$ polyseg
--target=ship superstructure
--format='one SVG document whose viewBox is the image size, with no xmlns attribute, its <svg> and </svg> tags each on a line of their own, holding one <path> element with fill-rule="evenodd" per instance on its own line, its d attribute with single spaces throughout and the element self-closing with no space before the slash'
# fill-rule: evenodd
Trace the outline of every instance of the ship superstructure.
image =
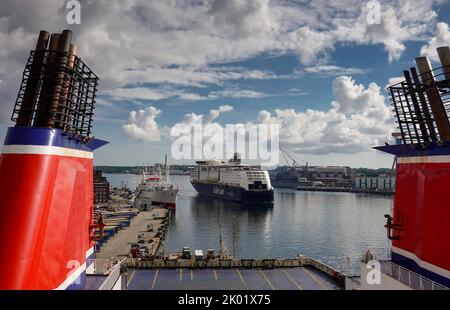
<svg viewBox="0 0 450 310">
<path fill-rule="evenodd" d="M 141 210 L 147 210 L 153 206 L 162 206 L 171 209 L 175 209 L 177 200 L 179 193 L 179 189 L 172 185 L 170 179 L 170 168 L 167 164 L 167 156 L 166 154 L 164 168 L 164 177 L 161 173 L 161 166 L 157 165 L 153 174 L 149 175 L 145 168 L 142 172 L 142 180 L 136 189 L 135 194 L 134 206 Z"/>
<path fill-rule="evenodd" d="M 450 48 L 446 46 L 436 49 L 442 66 L 433 70 L 427 57 L 415 58 L 417 69 L 413 67 L 403 72 L 404 80 L 397 84 L 390 86 L 391 99 L 400 132 L 401 140 L 399 144 L 376 147 L 376 149 L 394 155 L 396 159 L 396 189 L 392 215 L 386 214 L 387 237 L 392 241 L 391 259 L 379 261 L 380 276 L 377 283 L 373 271 L 377 264 L 373 262 L 374 255 L 370 251 L 366 252 L 361 268 L 361 289 L 450 289 L 450 234 L 448 230 L 450 226 L 450 205 L 447 199 L 450 188 L 450 124 L 449 120 L 450 100 Z"/>
<path fill-rule="evenodd" d="M 35 50 L 31 51 L 24 73 L 12 117 L 15 126 L 8 128 L 0 160 L 0 194 L 2 198 L 0 224 L 0 289 L 75 289 L 84 287 L 87 269 L 93 269 L 94 244 L 97 238 L 94 234 L 95 228 L 104 229 L 100 216 L 94 219 L 93 206 L 93 151 L 107 142 L 92 138 L 92 119 L 98 82 L 98 78 L 77 55 L 77 46 L 71 43 L 72 32 L 65 29 L 61 34 L 41 31 Z"/>
<path fill-rule="evenodd" d="M 239 156 L 236 152 L 233 158 L 227 162 L 220 160 L 215 160 L 197 161 L 197 166 L 191 169 L 190 174 L 190 179 L 193 186 L 199 193 L 222 198 L 233 201 L 240 202 L 273 202 L 274 196 L 273 188 L 269 176 L 268 171 L 262 169 L 258 166 L 243 165 Z"/>
</svg>

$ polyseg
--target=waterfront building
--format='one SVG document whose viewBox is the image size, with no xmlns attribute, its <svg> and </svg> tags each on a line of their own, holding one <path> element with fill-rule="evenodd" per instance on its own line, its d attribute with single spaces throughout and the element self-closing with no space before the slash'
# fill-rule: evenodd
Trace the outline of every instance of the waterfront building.
<svg viewBox="0 0 450 310">
<path fill-rule="evenodd" d="M 110 198 L 110 184 L 107 180 L 107 178 L 102 175 L 102 171 L 100 170 L 95 170 L 94 173 L 93 183 L 94 191 L 94 203 L 105 203 L 109 202 Z"/>
<path fill-rule="evenodd" d="M 395 191 L 395 176 L 387 175 L 370 176 L 366 176 L 360 175 L 355 178 L 354 186 L 356 190 L 361 190 L 365 191 L 369 190 L 374 191 Z"/>
<path fill-rule="evenodd" d="M 345 187 L 350 187 L 350 175 L 348 167 L 338 166 L 311 166 L 309 167 L 303 167 L 296 169 L 296 174 L 298 178 L 304 178 L 310 181 L 317 182 L 321 182 L 328 186 Z"/>
</svg>

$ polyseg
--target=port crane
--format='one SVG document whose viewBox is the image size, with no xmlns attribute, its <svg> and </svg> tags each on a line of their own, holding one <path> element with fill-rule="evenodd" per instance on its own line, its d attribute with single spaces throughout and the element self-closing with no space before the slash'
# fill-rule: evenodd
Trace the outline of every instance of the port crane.
<svg viewBox="0 0 450 310">
<path fill-rule="evenodd" d="M 289 160 L 288 159 L 292 160 L 292 165 L 289 167 L 293 168 L 295 167 L 297 162 L 295 158 L 291 155 L 289 153 L 287 150 L 280 146 L 281 153 L 283 157 L 287 164 L 289 164 Z"/>
<path fill-rule="evenodd" d="M 279 147 L 282 155 L 289 167 L 289 171 L 291 175 L 296 177 L 297 175 L 295 168 L 298 167 L 297 163 L 298 163 L 296 159 L 283 147 L 280 145 Z M 307 160 L 304 166 L 305 175 L 307 175 L 308 164 Z M 289 164 L 289 160 L 293 162 L 292 163 L 290 166 Z"/>
</svg>

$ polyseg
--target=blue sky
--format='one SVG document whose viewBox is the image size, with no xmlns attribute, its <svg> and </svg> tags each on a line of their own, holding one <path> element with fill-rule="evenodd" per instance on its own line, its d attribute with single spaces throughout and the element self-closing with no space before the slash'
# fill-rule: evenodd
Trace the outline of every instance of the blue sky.
<svg viewBox="0 0 450 310">
<path fill-rule="evenodd" d="M 369 150 L 370 146 L 383 143 L 392 130 L 393 120 L 389 114 L 388 98 L 385 88 L 390 79 L 400 76 L 403 70 L 411 66 L 415 57 L 424 54 L 436 60 L 432 52 L 435 45 L 449 44 L 450 35 L 446 26 L 450 18 L 450 4 L 445 1 L 380 1 L 380 24 L 369 25 L 363 20 L 368 9 L 364 1 L 315 1 L 307 5 L 292 1 L 194 1 L 131 1 L 126 5 L 111 6 L 110 2 L 100 1 L 93 3 L 82 1 L 82 25 L 69 26 L 64 22 L 65 10 L 58 1 L 38 0 L 48 5 L 48 12 L 42 12 L 42 19 L 28 20 L 26 11 L 33 12 L 32 4 L 22 4 L 25 12 L 14 14 L 21 6 L 17 1 L 5 1 L 4 11 L 0 16 L 0 41 L 20 37 L 23 43 L 6 51 L 0 58 L 4 70 L 0 70 L 0 94 L 10 100 L 18 90 L 18 78 L 1 77 L 9 66 L 18 73 L 24 65 L 23 53 L 17 53 L 18 48 L 30 49 L 38 32 L 43 27 L 55 32 L 67 27 L 74 30 L 82 57 L 99 74 L 101 81 L 94 128 L 95 136 L 111 143 L 96 152 L 95 163 L 101 165 L 131 165 L 161 161 L 165 153 L 169 153 L 172 140 L 167 133 L 177 123 L 188 122 L 189 117 L 208 114 L 221 106 L 230 106 L 233 110 L 219 113 L 212 122 L 220 126 L 230 123 L 259 123 L 263 119 L 281 123 L 281 143 L 301 162 L 308 161 L 310 165 L 346 165 L 356 167 L 391 167 L 392 157 Z M 5 99 L 1 103 L 2 118 L 1 133 L 8 125 L 7 116 L 13 105 Z M 129 112 L 143 113 L 132 121 Z M 60 13 L 52 17 L 52 10 Z"/>
</svg>

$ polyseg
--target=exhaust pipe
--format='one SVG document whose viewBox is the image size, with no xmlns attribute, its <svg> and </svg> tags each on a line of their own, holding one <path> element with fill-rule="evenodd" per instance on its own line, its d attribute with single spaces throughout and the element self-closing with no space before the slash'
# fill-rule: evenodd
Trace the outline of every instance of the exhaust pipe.
<svg viewBox="0 0 450 310">
<path fill-rule="evenodd" d="M 445 78 L 445 79 L 450 80 L 450 47 L 448 46 L 437 47 L 437 52 L 441 63 Z"/>
<path fill-rule="evenodd" d="M 44 78 L 41 89 L 41 93 L 39 99 L 36 118 L 34 123 L 34 127 L 53 127 L 54 119 L 52 119 L 52 115 L 50 106 L 50 102 L 56 78 L 54 68 L 56 61 L 56 54 L 58 50 L 61 35 L 57 33 L 53 33 L 51 36 L 48 56 L 47 59 L 47 66 L 44 74 Z"/>
<path fill-rule="evenodd" d="M 420 103 L 427 125 L 430 135 L 430 137 L 432 141 L 436 141 L 438 140 L 436 131 L 435 126 L 433 120 L 431 116 L 430 109 L 427 103 L 427 101 L 424 93 L 423 92 L 418 90 L 420 83 L 420 81 L 419 76 L 415 67 L 411 67 L 410 69 L 413 83 L 414 83 L 414 87 L 413 87 L 417 94 L 417 98 Z"/>
<path fill-rule="evenodd" d="M 72 92 L 74 91 L 72 83 L 73 78 L 70 73 L 72 69 L 73 69 L 75 65 L 75 61 L 77 54 L 77 45 L 70 44 L 69 54 L 66 67 L 68 69 L 69 75 L 65 76 L 64 83 L 62 89 L 62 98 L 60 106 L 59 104 L 58 117 L 58 122 L 57 127 L 65 130 L 69 130 L 68 125 L 70 116 L 72 99 Z"/>
<path fill-rule="evenodd" d="M 27 86 L 24 92 L 23 100 L 20 108 L 16 124 L 17 127 L 25 127 L 30 125 L 32 115 L 34 107 L 34 101 L 38 87 L 40 77 L 42 69 L 42 66 L 44 62 L 48 43 L 50 38 L 50 33 L 41 29 L 36 46 L 34 57 L 32 62 L 28 80 Z"/>
<path fill-rule="evenodd" d="M 60 114 L 61 112 L 65 111 L 63 107 L 60 106 L 61 92 L 63 88 L 65 74 L 65 68 L 67 64 L 68 59 L 68 55 L 72 39 L 72 31 L 68 30 L 64 30 L 62 33 L 61 38 L 58 49 L 59 52 L 57 56 L 57 76 L 56 74 L 57 81 L 51 97 L 50 106 L 51 112 L 53 117 L 53 121 L 56 128 L 63 129 L 61 123 L 64 119 L 64 115 Z"/>
<path fill-rule="evenodd" d="M 407 69 L 403 71 L 406 83 L 402 84 L 405 94 L 409 93 L 409 98 L 411 99 L 414 110 L 413 111 L 409 105 L 407 105 L 414 117 L 418 121 L 421 134 L 424 142 L 429 142 L 429 134 L 426 126 L 427 122 L 427 118 L 425 116 L 425 111 L 421 111 L 421 108 L 417 99 L 415 90 L 412 81 L 410 73 Z"/>
<path fill-rule="evenodd" d="M 441 141 L 450 141 L 450 125 L 448 117 L 441 97 L 438 89 L 436 86 L 436 82 L 433 74 L 431 65 L 429 59 L 426 57 L 417 57 L 415 61 L 421 76 L 422 83 L 425 85 L 426 89 L 425 88 L 426 93 L 432 113 L 434 117 L 436 125 Z"/>
<path fill-rule="evenodd" d="M 64 82 L 64 72 L 68 59 L 67 55 L 70 48 L 72 37 L 72 31 L 68 30 L 64 30 L 62 34 L 56 33 L 52 34 L 50 44 L 49 53 L 47 61 L 47 67 L 44 78 L 40 99 L 38 105 L 38 114 L 37 114 L 34 126 L 37 127 L 42 127 L 55 128 L 55 122 L 58 129 L 60 124 L 58 121 L 61 117 L 57 114 L 63 86 Z"/>
</svg>

